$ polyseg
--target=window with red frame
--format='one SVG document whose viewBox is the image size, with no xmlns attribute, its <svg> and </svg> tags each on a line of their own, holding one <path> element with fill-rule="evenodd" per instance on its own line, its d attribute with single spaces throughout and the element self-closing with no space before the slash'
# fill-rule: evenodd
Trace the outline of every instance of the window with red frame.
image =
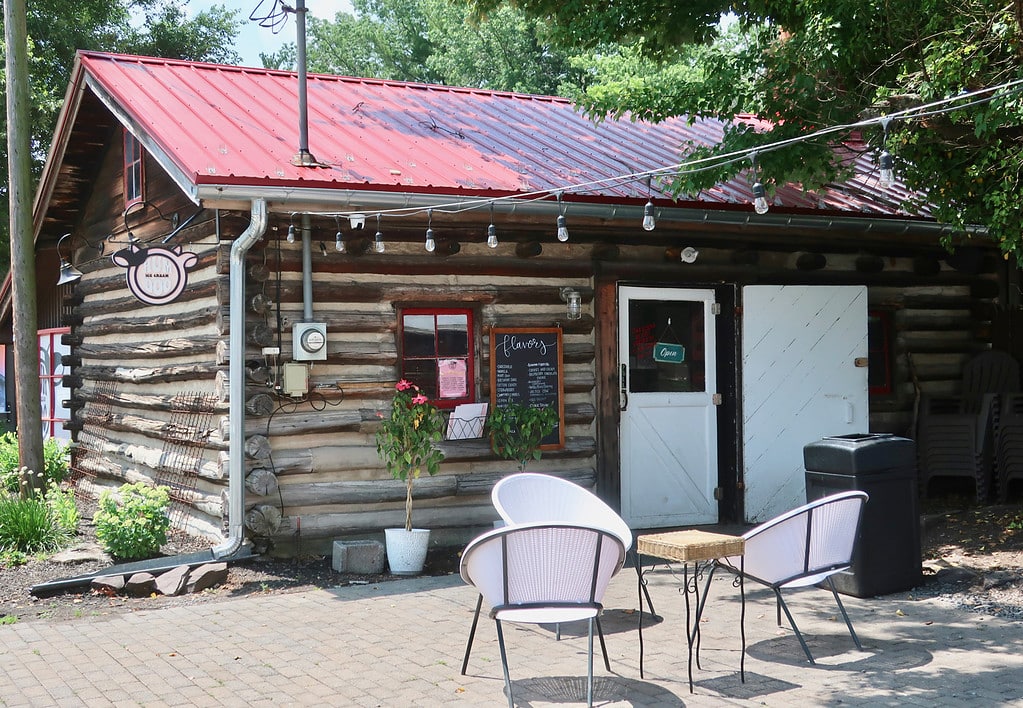
<svg viewBox="0 0 1023 708">
<path fill-rule="evenodd" d="M 125 129 L 123 145 L 123 162 L 124 196 L 125 208 L 134 204 L 144 201 L 144 155 L 141 143 L 129 132 Z"/>
<path fill-rule="evenodd" d="M 402 311 L 399 317 L 402 377 L 417 385 L 432 403 L 442 408 L 451 408 L 458 404 L 475 401 L 475 388 L 473 350 L 474 334 L 472 310 L 461 308 L 407 308 Z"/>
<path fill-rule="evenodd" d="M 886 310 L 871 310 L 868 314 L 868 387 L 869 393 L 877 395 L 890 395 L 894 393 L 893 378 L 894 363 L 893 344 L 894 337 L 893 312 Z"/>
<path fill-rule="evenodd" d="M 62 387 L 62 379 L 66 372 L 63 360 L 64 356 L 70 353 L 69 347 L 61 342 L 62 335 L 70 332 L 70 328 L 41 329 L 38 334 L 39 342 L 39 363 L 41 415 L 44 437 L 55 437 L 66 439 L 70 436 L 63 428 L 63 423 L 70 419 L 70 413 L 63 403 L 64 393 Z"/>
</svg>

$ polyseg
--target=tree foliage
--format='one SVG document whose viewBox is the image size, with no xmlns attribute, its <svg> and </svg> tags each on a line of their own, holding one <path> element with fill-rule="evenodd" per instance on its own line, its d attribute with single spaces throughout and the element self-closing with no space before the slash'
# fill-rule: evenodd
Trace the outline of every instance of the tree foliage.
<svg viewBox="0 0 1023 708">
<path fill-rule="evenodd" d="M 482 21 L 473 21 L 469 7 L 456 0 L 353 0 L 355 14 L 338 13 L 333 21 L 309 18 L 307 59 L 310 71 L 542 94 L 562 94 L 579 86 L 581 71 L 572 67 L 567 54 L 556 49 L 550 40 L 543 21 L 528 19 L 520 12 L 510 7 L 498 7 Z M 264 61 L 279 61 L 281 57 L 263 57 Z"/>
<path fill-rule="evenodd" d="M 77 0 L 73 2 L 27 2 L 27 18 L 30 84 L 30 116 L 35 176 L 41 171 L 68 85 L 76 51 L 80 49 L 118 52 L 184 59 L 226 62 L 237 62 L 239 58 L 232 48 L 239 25 L 235 11 L 218 6 L 192 16 L 186 14 L 181 4 L 172 0 Z M 8 229 L 6 124 L 2 124 L 0 171 L 3 187 L 0 205 L 0 233 L 6 234 Z M 8 268 L 7 238 L 3 238 L 0 248 L 0 271 Z M 0 93 L 6 102 L 6 74 L 0 74 Z M 5 47 L 0 45 L 0 55 L 6 55 Z"/>
<path fill-rule="evenodd" d="M 842 125 L 1023 78 L 1020 3 L 968 0 L 748 0 L 742 3 L 708 0 L 682 3 L 643 0 L 520 0 L 515 3 L 530 17 L 546 19 L 552 38 L 586 52 L 575 64 L 586 72 L 586 91 L 577 98 L 593 116 L 628 115 L 657 121 L 672 116 L 709 116 L 729 121 L 736 115 L 751 114 L 770 121 L 769 131 L 750 123 L 730 123 L 722 144 L 702 154 L 723 154 L 810 134 L 821 128 Z M 1023 210 L 1018 209 L 1023 153 L 1023 94 L 1003 89 L 995 100 L 917 121 L 891 121 L 885 142 L 882 129 L 866 130 L 862 136 L 877 150 L 883 143 L 894 156 L 899 177 L 928 201 L 934 217 L 959 229 L 981 224 L 1006 255 L 1023 259 Z M 807 140 L 793 147 L 758 155 L 764 183 L 794 180 L 812 188 L 842 174 L 823 141 Z M 675 188 L 690 194 L 749 166 L 748 161 L 680 179 Z M 473 0 L 479 17 L 498 10 L 502 0 Z M 964 242 L 961 236 L 947 241 L 949 246 Z"/>
</svg>

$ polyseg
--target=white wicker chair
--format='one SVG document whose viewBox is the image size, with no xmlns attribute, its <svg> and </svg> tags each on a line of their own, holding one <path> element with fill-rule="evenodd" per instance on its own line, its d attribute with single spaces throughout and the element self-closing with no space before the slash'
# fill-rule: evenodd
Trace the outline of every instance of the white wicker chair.
<svg viewBox="0 0 1023 708">
<path fill-rule="evenodd" d="M 509 705 L 514 706 L 502 626 L 503 621 L 541 624 L 588 620 L 588 659 L 587 704 L 592 705 L 593 681 L 593 626 L 602 609 L 602 598 L 611 579 L 624 565 L 625 549 L 619 537 L 605 530 L 580 526 L 542 523 L 506 526 L 484 534 L 470 542 L 463 552 L 460 567 L 461 576 L 465 582 L 476 587 L 491 608 L 490 616 L 495 620 Z"/>
<path fill-rule="evenodd" d="M 593 493 L 568 480 L 545 474 L 523 472 L 504 477 L 495 484 L 491 494 L 492 501 L 499 515 L 507 524 L 517 524 L 539 522 L 575 524 L 605 529 L 619 537 L 627 551 L 632 547 L 633 535 L 627 523 L 609 506 Z"/>
<path fill-rule="evenodd" d="M 566 479 L 540 473 L 517 473 L 503 478 L 496 483 L 491 494 L 492 502 L 505 524 L 544 523 L 558 523 L 584 526 L 603 529 L 618 537 L 628 554 L 633 542 L 633 535 L 627 523 L 609 506 L 593 493 Z M 483 599 L 482 594 L 478 600 L 463 660 L 461 674 L 465 674 Z M 599 619 L 596 626 L 606 669 L 610 671 L 610 664 Z M 651 613 L 653 609 L 648 590 L 643 586 Z M 560 626 L 556 637 L 560 640 Z"/>
<path fill-rule="evenodd" d="M 846 491 L 819 499 L 767 521 L 744 534 L 745 550 L 741 565 L 739 556 L 716 560 L 708 576 L 704 596 L 697 614 L 698 619 L 715 569 L 719 567 L 771 588 L 777 599 L 777 623 L 781 626 L 781 614 L 783 610 L 810 663 L 816 663 L 782 596 L 781 590 L 826 583 L 833 595 L 857 648 L 863 649 L 831 579 L 833 575 L 850 568 L 863 509 L 869 495 L 861 491 Z"/>
</svg>

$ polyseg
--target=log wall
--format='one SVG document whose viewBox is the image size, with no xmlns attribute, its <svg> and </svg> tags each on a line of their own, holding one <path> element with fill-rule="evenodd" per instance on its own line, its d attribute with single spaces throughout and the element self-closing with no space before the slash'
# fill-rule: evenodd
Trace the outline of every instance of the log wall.
<svg viewBox="0 0 1023 708">
<path fill-rule="evenodd" d="M 309 365 L 310 394 L 296 399 L 277 392 L 281 364 L 292 359 L 291 329 L 303 314 L 300 239 L 290 245 L 284 238 L 291 215 L 275 212 L 266 236 L 248 256 L 245 322 L 230 322 L 227 263 L 231 241 L 248 225 L 246 213 L 205 209 L 173 240 L 199 256 L 186 291 L 176 303 L 154 308 L 138 301 L 126 290 L 123 270 L 111 263 L 109 255 L 126 244 L 117 149 L 99 168 L 96 191 L 83 213 L 75 262 L 86 274 L 71 293 L 69 314 L 72 373 L 66 379 L 75 439 L 74 468 L 92 491 L 144 478 L 170 484 L 175 490 L 175 524 L 214 538 L 223 529 L 228 467 L 228 334 L 235 325 L 246 329 L 246 402 L 246 522 L 252 534 L 265 536 L 280 554 L 326 549 L 333 537 L 373 535 L 404 520 L 404 484 L 389 478 L 375 452 L 374 437 L 400 371 L 396 338 L 397 309 L 406 305 L 471 307 L 476 314 L 476 400 L 489 401 L 489 328 L 560 325 L 564 330 L 566 444 L 529 468 L 561 475 L 602 490 L 613 503 L 617 486 L 616 283 L 685 286 L 767 283 L 866 284 L 871 308 L 891 313 L 894 384 L 891 394 L 871 398 L 871 429 L 911 435 L 917 394 L 955 391 L 965 359 L 989 345 L 993 306 L 999 294 L 999 261 L 989 260 L 979 272 L 961 273 L 942 261 L 937 247 L 914 245 L 901 252 L 861 253 L 855 235 L 828 234 L 829 250 L 806 251 L 807 236 L 771 236 L 769 249 L 751 249 L 756 237 L 744 232 L 695 235 L 661 226 L 651 235 L 574 227 L 569 245 L 538 239 L 539 227 L 527 225 L 491 250 L 482 241 L 485 228 L 439 224 L 440 256 L 424 253 L 419 229 L 388 231 L 387 253 L 374 255 L 353 239 L 347 255 L 333 251 L 334 219 L 313 219 L 313 320 L 327 323 L 327 360 Z M 517 467 L 494 456 L 484 440 L 442 442 L 446 458 L 437 476 L 417 481 L 414 523 L 438 530 L 439 539 L 464 537 L 497 518 L 487 496 L 494 482 Z M 137 238 L 158 240 L 196 210 L 152 164 L 146 164 L 152 205 L 128 213 L 128 227 Z M 583 318 L 567 321 L 559 288 L 572 285 L 583 294 Z M 680 263 L 677 245 L 685 241 L 701 248 L 697 264 Z M 263 355 L 263 347 L 279 347 L 280 356 Z"/>
</svg>

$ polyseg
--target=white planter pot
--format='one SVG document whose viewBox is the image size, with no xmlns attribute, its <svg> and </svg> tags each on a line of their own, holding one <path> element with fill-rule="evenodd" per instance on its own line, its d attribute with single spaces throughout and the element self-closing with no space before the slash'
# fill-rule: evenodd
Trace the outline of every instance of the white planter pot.
<svg viewBox="0 0 1023 708">
<path fill-rule="evenodd" d="M 429 541 L 430 529 L 414 529 L 407 531 L 403 528 L 385 529 L 385 543 L 390 573 L 396 575 L 417 575 L 422 572 L 425 562 Z"/>
</svg>

